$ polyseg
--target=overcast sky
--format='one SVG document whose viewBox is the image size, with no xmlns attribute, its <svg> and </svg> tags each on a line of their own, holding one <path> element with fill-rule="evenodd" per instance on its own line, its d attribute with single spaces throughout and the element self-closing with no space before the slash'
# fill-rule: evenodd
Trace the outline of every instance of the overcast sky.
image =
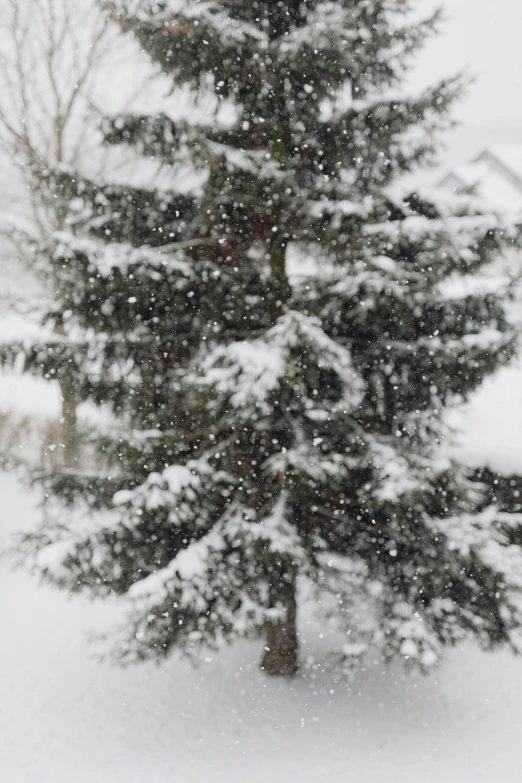
<svg viewBox="0 0 522 783">
<path fill-rule="evenodd" d="M 429 44 L 423 55 L 419 58 L 418 79 L 433 81 L 438 76 L 447 74 L 464 67 L 475 76 L 476 82 L 470 87 L 467 98 L 460 105 L 457 112 L 458 117 L 467 124 L 486 129 L 505 129 L 520 130 L 522 143 L 522 0 L 438 0 L 445 11 L 446 17 L 441 34 Z M 436 4 L 433 0 L 418 0 L 419 8 L 428 10 Z"/>
</svg>

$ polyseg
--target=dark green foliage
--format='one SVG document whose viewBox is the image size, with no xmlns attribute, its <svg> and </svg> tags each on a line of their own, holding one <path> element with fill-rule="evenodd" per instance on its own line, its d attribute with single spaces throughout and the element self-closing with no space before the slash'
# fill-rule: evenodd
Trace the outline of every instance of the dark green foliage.
<svg viewBox="0 0 522 783">
<path fill-rule="evenodd" d="M 518 513 L 522 513 L 522 477 L 518 475 L 511 475 L 507 476 L 493 471 L 487 468 L 482 468 L 476 470 L 473 474 L 472 478 L 487 488 L 487 490 L 484 494 L 484 505 L 494 504 L 501 512 Z"/>
<path fill-rule="evenodd" d="M 160 246 L 167 241 L 175 241 L 186 225 L 194 217 L 195 199 L 173 192 L 160 192 L 156 189 L 132 188 L 128 186 L 95 183 L 76 173 L 62 168 L 58 170 L 43 169 L 38 172 L 39 185 L 43 199 L 52 199 L 54 204 L 62 205 L 64 222 L 72 229 L 77 225 L 88 229 L 92 235 L 104 241 L 127 242 L 138 245 Z M 86 213 L 86 202 L 90 207 Z"/>
</svg>

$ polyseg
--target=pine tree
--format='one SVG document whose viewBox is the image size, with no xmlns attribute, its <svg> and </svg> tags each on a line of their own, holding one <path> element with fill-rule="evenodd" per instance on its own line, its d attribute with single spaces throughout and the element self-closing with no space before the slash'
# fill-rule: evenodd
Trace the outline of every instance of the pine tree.
<svg viewBox="0 0 522 783">
<path fill-rule="evenodd" d="M 73 367 L 79 396 L 111 409 L 112 424 L 92 437 L 108 469 L 99 473 L 63 472 L 45 477 L 51 522 L 24 538 L 23 549 L 43 576 L 67 590 L 122 596 L 130 604 L 129 617 L 116 634 L 115 653 L 123 661 L 159 658 L 245 637 L 267 636 L 262 666 L 270 674 L 292 674 L 298 667 L 297 605 L 302 594 L 318 603 L 323 621 L 342 632 L 341 655 L 349 662 L 374 645 L 425 670 L 436 664 L 444 647 L 472 635 L 485 647 L 514 643 L 520 625 L 519 596 L 521 557 L 517 539 L 519 519 L 487 504 L 480 486 L 439 452 L 446 407 L 469 394 L 489 374 L 512 357 L 514 343 L 500 301 L 494 294 L 464 293 L 460 280 L 479 271 L 502 247 L 503 235 L 495 218 L 481 215 L 470 200 L 399 196 L 394 181 L 432 158 L 434 132 L 442 126 L 461 85 L 458 79 L 444 81 L 419 96 L 405 98 L 400 89 L 413 56 L 436 25 L 437 16 L 420 23 L 396 0 L 280 1 L 115 0 L 106 5 L 111 16 L 172 79 L 173 87 L 216 98 L 215 122 L 175 121 L 166 110 L 157 116 L 122 115 L 106 120 L 106 144 L 131 146 L 140 156 L 162 161 L 172 176 L 172 188 L 133 189 L 99 184 L 63 170 L 48 175 L 45 185 L 67 206 L 69 227 L 52 247 L 61 313 L 66 313 L 63 338 L 25 348 L 27 367 L 55 376 Z"/>
</svg>

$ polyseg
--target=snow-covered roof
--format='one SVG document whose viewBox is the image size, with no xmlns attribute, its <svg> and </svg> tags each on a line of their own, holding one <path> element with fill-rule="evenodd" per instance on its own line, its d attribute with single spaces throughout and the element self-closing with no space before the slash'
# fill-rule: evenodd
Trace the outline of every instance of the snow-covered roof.
<svg viewBox="0 0 522 783">
<path fill-rule="evenodd" d="M 484 177 L 487 172 L 487 165 L 481 163 L 459 164 L 446 174 L 441 184 L 445 183 L 447 181 L 456 182 L 460 183 L 462 187 L 468 188 L 473 187 Z"/>
<path fill-rule="evenodd" d="M 494 145 L 484 150 L 476 159 L 476 163 L 490 161 L 499 164 L 509 171 L 510 174 L 518 179 L 522 189 L 522 144 L 518 145 Z"/>
<path fill-rule="evenodd" d="M 457 191 L 469 190 L 482 199 L 492 208 L 503 211 L 514 212 L 522 211 L 522 144 L 520 145 L 494 145 L 485 149 L 471 163 L 458 165 L 449 170 L 439 184 L 439 187 L 450 188 Z"/>
</svg>

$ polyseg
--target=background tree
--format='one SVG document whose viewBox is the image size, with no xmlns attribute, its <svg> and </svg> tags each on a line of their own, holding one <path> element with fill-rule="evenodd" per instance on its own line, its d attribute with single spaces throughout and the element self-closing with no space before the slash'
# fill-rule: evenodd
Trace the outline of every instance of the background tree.
<svg viewBox="0 0 522 783">
<path fill-rule="evenodd" d="M 436 16 L 420 23 L 396 0 L 182 2 L 120 1 L 105 4 L 112 18 L 135 37 L 177 88 L 189 86 L 195 107 L 210 95 L 215 103 L 215 117 L 202 123 L 193 111 L 175 120 L 167 113 L 177 94 L 159 115 L 121 115 L 105 122 L 106 144 L 127 145 L 145 157 L 162 161 L 172 187 L 119 190 L 59 170 L 46 179 L 56 197 L 67 191 L 68 220 L 85 231 L 81 238 L 63 234 L 53 252 L 62 308 L 69 314 L 61 340 L 31 346 L 26 365 L 47 373 L 73 366 L 80 397 L 111 407 L 113 422 L 98 435 L 98 447 L 113 467 L 102 475 L 63 473 L 46 477 L 52 524 L 25 538 L 22 549 L 45 577 L 67 590 L 124 596 L 131 607 L 115 646 L 121 660 L 144 659 L 267 633 L 263 668 L 270 674 L 291 674 L 298 667 L 297 587 L 315 595 L 325 625 L 330 621 L 341 633 L 341 653 L 349 662 L 373 645 L 428 670 L 446 646 L 472 635 L 485 647 L 513 643 L 520 627 L 518 517 L 496 511 L 461 470 L 438 453 L 445 407 L 468 394 L 513 354 L 513 341 L 500 301 L 494 295 L 460 294 L 459 279 L 476 272 L 498 252 L 504 238 L 494 218 L 478 214 L 469 204 L 393 194 L 392 182 L 432 157 L 434 132 L 442 126 L 459 88 L 458 80 L 445 81 L 415 97 L 404 96 L 400 88 L 412 57 L 436 25 Z"/>
<path fill-rule="evenodd" d="M 63 167 L 73 170 L 88 170 L 101 178 L 114 168 L 102 147 L 99 127 L 102 108 L 115 103 L 123 108 L 141 92 L 149 74 L 143 70 L 132 86 L 125 82 L 116 99 L 110 81 L 117 80 L 122 61 L 127 63 L 127 78 L 135 75 L 129 59 L 130 51 L 93 0 L 23 0 L 0 0 L 0 147 L 4 172 L 4 185 L 1 192 L 2 212 L 0 232 L 8 244 L 3 254 L 3 265 L 17 263 L 24 277 L 26 293 L 15 300 L 11 291 L 6 290 L 2 303 L 5 308 L 15 308 L 34 320 L 42 310 L 42 299 L 52 300 L 54 286 L 52 267 L 42 253 L 36 257 L 33 249 L 66 227 L 66 206 L 41 184 L 48 171 Z M 77 463 L 76 397 L 73 378 L 65 372 L 61 378 L 63 463 L 70 465 Z M 57 330 L 62 331 L 61 316 L 55 311 L 54 323 Z"/>
</svg>

